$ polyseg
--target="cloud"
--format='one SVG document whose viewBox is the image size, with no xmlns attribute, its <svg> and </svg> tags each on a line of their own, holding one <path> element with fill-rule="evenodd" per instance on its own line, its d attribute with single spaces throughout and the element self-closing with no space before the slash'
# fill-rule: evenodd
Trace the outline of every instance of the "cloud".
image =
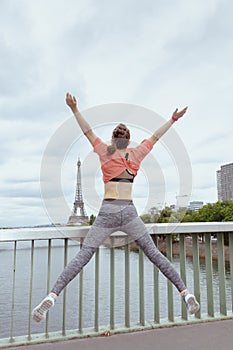
<svg viewBox="0 0 233 350">
<path fill-rule="evenodd" d="M 80 109 L 112 102 L 122 102 L 146 106 L 168 119 L 176 107 L 189 106 L 187 115 L 173 127 L 181 138 L 191 160 L 193 173 L 193 198 L 211 202 L 216 199 L 215 186 L 215 173 L 221 164 L 232 162 L 232 148 L 231 123 L 233 74 L 232 69 L 233 50 L 231 41 L 233 25 L 231 17 L 232 3 L 228 0 L 189 1 L 163 2 L 148 0 L 143 2 L 130 0 L 116 2 L 85 0 L 62 2 L 49 1 L 31 2 L 24 0 L 10 2 L 2 0 L 0 6 L 1 39 L 0 44 L 0 110 L 1 122 L 0 135 L 1 143 L 0 162 L 1 166 L 0 181 L 2 199 L 5 209 L 2 218 L 3 222 L 31 223 L 33 216 L 44 222 L 46 216 L 43 212 L 39 184 L 41 163 L 47 144 L 61 124 L 71 115 L 65 104 L 65 93 L 69 91 L 77 96 Z M 61 169 L 62 187 L 68 204 L 72 206 L 76 179 L 76 166 L 77 156 L 84 157 L 92 150 L 84 138 L 69 149 Z M 152 153 L 164 176 L 169 199 L 173 200 L 178 184 L 174 177 L 175 168 L 170 155 L 163 147 L 161 141 Z M 158 127 L 157 121 L 147 127 L 143 118 L 137 117 L 134 124 L 143 126 L 139 131 L 133 130 L 132 138 L 137 141 L 141 136 L 146 137 Z M 145 184 L 143 177 L 138 179 L 135 199 L 140 207 L 144 208 L 143 195 Z M 153 163 L 144 166 L 154 177 L 150 184 L 158 194 L 160 182 Z M 93 174 L 93 168 L 83 167 L 85 179 L 83 183 L 85 193 Z M 103 130 L 97 127 L 96 131 L 105 140 L 110 139 L 111 125 L 106 124 Z M 52 150 L 51 164 L 61 154 L 65 136 L 61 139 L 58 147 Z M 99 198 L 102 194 L 103 186 L 94 184 L 95 194 Z M 98 125 L 98 116 L 87 115 L 91 125 Z M 56 191 L 53 187 L 50 192 L 56 197 Z M 77 125 L 77 138 L 81 132 Z M 126 120 L 128 116 L 117 116 Z"/>
<path fill-rule="evenodd" d="M 40 195 L 39 187 L 39 183 L 30 183 L 30 186 L 27 181 L 27 183 L 15 183 L 10 185 L 12 186 L 4 186 L 4 188 L 1 188 L 1 194 L 2 196 L 8 198 L 6 197 L 17 198 L 21 198 L 22 200 L 25 198 L 38 198 Z"/>
<path fill-rule="evenodd" d="M 0 218 L 0 223 L 1 227 L 7 227 L 20 226 L 29 225 L 48 224 L 49 220 L 44 209 L 42 205 L 40 205 L 40 200 L 36 198 L 26 199 L 22 200 L 21 198 L 7 198 L 7 201 L 1 209 Z"/>
</svg>

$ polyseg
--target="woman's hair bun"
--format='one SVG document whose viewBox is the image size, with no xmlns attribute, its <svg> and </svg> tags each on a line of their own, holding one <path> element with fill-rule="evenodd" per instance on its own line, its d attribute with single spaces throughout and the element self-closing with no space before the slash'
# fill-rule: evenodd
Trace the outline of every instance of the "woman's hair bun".
<svg viewBox="0 0 233 350">
<path fill-rule="evenodd" d="M 112 154 L 114 153 L 116 149 L 123 149 L 127 147 L 129 142 L 130 136 L 130 132 L 126 125 L 122 123 L 121 123 L 113 130 L 112 137 L 112 145 L 108 146 L 108 154 Z"/>
</svg>

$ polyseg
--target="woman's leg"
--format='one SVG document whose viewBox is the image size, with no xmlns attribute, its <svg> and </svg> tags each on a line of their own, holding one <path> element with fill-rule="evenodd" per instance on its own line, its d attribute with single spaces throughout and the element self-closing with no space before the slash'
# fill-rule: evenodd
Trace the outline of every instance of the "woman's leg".
<svg viewBox="0 0 233 350">
<path fill-rule="evenodd" d="M 86 246 L 84 245 L 78 253 L 69 263 L 58 278 L 50 292 L 53 293 L 57 296 L 59 296 L 62 291 L 68 284 L 70 282 L 74 279 L 83 268 L 90 260 L 91 258 L 94 254 L 96 250 L 97 249 L 92 247 Z"/>
<path fill-rule="evenodd" d="M 135 241 L 138 245 L 143 251 L 148 258 L 154 263 L 167 278 L 173 283 L 180 293 L 186 305 L 189 314 L 197 313 L 200 307 L 194 295 L 190 294 L 188 290 L 177 271 L 167 258 L 158 250 L 153 241 L 150 235 L 147 233 Z"/>
<path fill-rule="evenodd" d="M 125 224 L 122 228 L 128 235 L 132 239 L 136 242 L 138 246 L 142 249 L 145 254 L 160 270 L 171 282 L 175 285 L 179 292 L 181 292 L 187 289 L 180 276 L 174 267 L 168 259 L 158 250 L 149 234 L 147 229 L 140 217 L 139 219 L 135 206 L 131 205 L 125 208 L 124 213 Z M 127 218 L 129 220 L 130 217 L 130 221 L 127 222 Z"/>
<path fill-rule="evenodd" d="M 102 235 L 98 235 L 98 240 L 96 240 L 96 246 L 92 245 L 92 246 L 85 244 L 86 239 L 85 239 L 82 247 L 78 253 L 69 263 L 62 272 L 56 281 L 49 295 L 42 300 L 40 304 L 35 307 L 32 313 L 32 316 L 35 321 L 39 322 L 46 318 L 45 317 L 50 308 L 54 306 L 56 300 L 62 291 L 78 274 L 89 261 L 94 254 L 99 245 L 106 239 L 109 234 L 105 230 Z M 94 224 L 89 231 L 86 238 L 93 234 L 95 237 L 95 229 Z M 90 241 L 93 243 L 93 240 Z"/>
<path fill-rule="evenodd" d="M 178 290 L 180 292 L 182 292 L 187 289 L 187 288 L 176 270 L 169 260 L 158 250 L 153 241 L 151 237 L 148 233 L 147 233 L 137 240 L 136 241 L 137 245 L 142 249 L 145 254 L 150 260 L 153 264 L 157 266 L 160 270 L 175 286 Z"/>
<path fill-rule="evenodd" d="M 86 237 L 80 250 L 77 254 L 69 263 L 58 278 L 51 290 L 51 292 L 59 296 L 61 292 L 68 284 L 70 282 L 76 277 L 83 268 L 90 260 L 94 254 L 96 250 L 107 238 L 111 233 L 111 229 L 107 229 L 98 227 L 94 224 L 93 224 L 88 232 Z"/>
<path fill-rule="evenodd" d="M 139 217 L 134 213 L 132 207 L 131 209 L 127 208 L 125 212 L 125 219 L 129 214 L 131 210 L 131 219 L 132 219 L 129 223 L 124 225 L 124 231 L 129 235 L 131 239 L 134 239 L 137 244 L 143 251 L 153 264 L 157 266 L 160 270 L 175 286 L 182 296 L 187 308 L 189 313 L 192 314 L 196 313 L 199 309 L 199 304 L 196 299 L 195 296 L 189 293 L 187 288 L 176 270 L 169 260 L 158 250 L 149 234 L 145 225 Z"/>
<path fill-rule="evenodd" d="M 95 252 L 97 248 L 88 246 L 84 244 L 76 256 L 72 259 L 62 272 L 56 281 L 50 293 L 33 309 L 32 316 L 35 321 L 39 322 L 46 318 L 45 317 L 50 308 L 53 307 L 57 298 L 65 287 L 72 281 L 89 261 Z"/>
<path fill-rule="evenodd" d="M 33 319 L 38 322 L 45 318 L 47 312 L 54 304 L 56 299 L 64 288 L 67 286 L 70 281 L 74 279 L 86 264 L 88 263 L 98 247 L 105 241 L 110 234 L 116 230 L 116 225 L 119 224 L 119 210 L 115 213 L 111 214 L 111 207 L 108 205 L 102 205 L 98 216 L 88 232 L 81 249 L 78 253 L 70 262 L 65 268 L 61 274 L 58 278 L 53 287 L 50 294 L 45 298 L 42 301 L 37 307 L 35 307 L 32 313 Z"/>
</svg>

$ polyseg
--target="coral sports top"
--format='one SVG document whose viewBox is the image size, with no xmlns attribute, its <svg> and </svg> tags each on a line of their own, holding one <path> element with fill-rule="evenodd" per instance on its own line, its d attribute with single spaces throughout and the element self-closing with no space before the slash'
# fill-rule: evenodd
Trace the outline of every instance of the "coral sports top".
<svg viewBox="0 0 233 350">
<path fill-rule="evenodd" d="M 118 149 L 112 154 L 108 154 L 107 147 L 109 146 L 103 142 L 100 138 L 96 138 L 93 145 L 94 152 L 98 154 L 100 160 L 104 183 L 110 181 L 115 178 L 126 170 L 132 173 L 133 177 L 137 175 L 141 162 L 145 157 L 152 149 L 154 145 L 150 141 L 146 139 L 141 142 L 137 147 L 133 148 L 127 148 L 124 156 L 121 155 Z"/>
</svg>

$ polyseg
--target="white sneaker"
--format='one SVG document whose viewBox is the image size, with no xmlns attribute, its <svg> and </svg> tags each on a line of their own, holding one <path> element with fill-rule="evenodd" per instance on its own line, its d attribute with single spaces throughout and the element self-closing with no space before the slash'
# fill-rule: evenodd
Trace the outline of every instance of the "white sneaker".
<svg viewBox="0 0 233 350">
<path fill-rule="evenodd" d="M 194 314 L 199 311 L 200 307 L 200 306 L 196 299 L 194 295 L 187 293 L 184 297 L 184 301 L 185 301 L 188 312 L 190 315 L 193 314 Z"/>
<path fill-rule="evenodd" d="M 32 317 L 34 321 L 39 322 L 46 318 L 46 314 L 50 308 L 54 306 L 55 302 L 55 298 L 54 298 L 50 295 L 48 295 L 48 296 L 44 298 L 40 304 L 33 309 L 32 313 Z"/>
</svg>

